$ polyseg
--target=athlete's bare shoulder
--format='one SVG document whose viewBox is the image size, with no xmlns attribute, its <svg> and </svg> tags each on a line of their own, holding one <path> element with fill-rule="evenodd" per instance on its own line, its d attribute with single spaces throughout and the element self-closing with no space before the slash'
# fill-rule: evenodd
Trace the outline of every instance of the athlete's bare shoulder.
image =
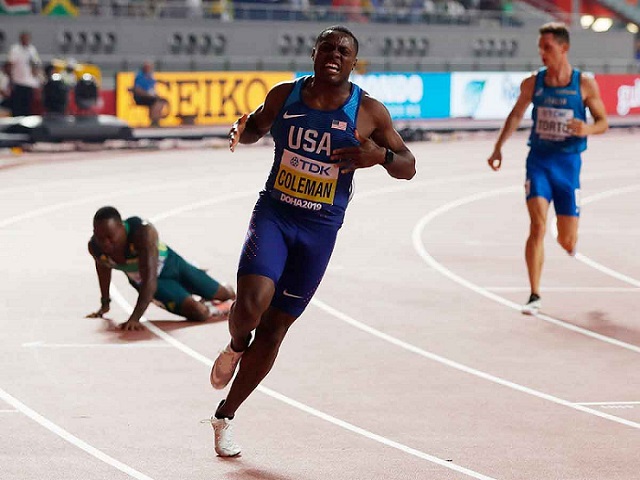
<svg viewBox="0 0 640 480">
<path fill-rule="evenodd" d="M 251 116 L 255 126 L 262 135 L 268 131 L 292 90 L 295 82 L 293 81 L 287 81 L 281 82 L 272 87 L 267 94 L 263 104 L 259 107 L 256 110 Z"/>
<path fill-rule="evenodd" d="M 530 89 L 532 92 L 535 85 L 538 72 L 534 71 L 535 72 L 532 72 L 526 77 L 522 80 L 521 85 L 521 90 L 524 89 Z"/>
<path fill-rule="evenodd" d="M 596 81 L 595 77 L 592 73 L 588 72 L 581 72 L 580 81 L 580 86 L 583 91 L 587 93 L 592 93 L 598 90 L 598 85 Z"/>
<path fill-rule="evenodd" d="M 387 110 L 383 103 L 367 93 L 367 92 L 363 90 L 362 95 L 361 102 L 361 106 L 366 110 L 373 114 L 383 112 Z"/>
<path fill-rule="evenodd" d="M 268 93 L 265 102 L 269 101 L 282 104 L 291 92 L 296 81 L 284 81 L 286 82 L 281 82 L 272 87 Z"/>
<path fill-rule="evenodd" d="M 392 125 L 391 117 L 386 107 L 382 102 L 371 96 L 367 92 L 363 91 L 358 118 L 358 129 L 363 136 L 369 136 L 369 134 L 375 130 L 384 130 Z"/>
</svg>

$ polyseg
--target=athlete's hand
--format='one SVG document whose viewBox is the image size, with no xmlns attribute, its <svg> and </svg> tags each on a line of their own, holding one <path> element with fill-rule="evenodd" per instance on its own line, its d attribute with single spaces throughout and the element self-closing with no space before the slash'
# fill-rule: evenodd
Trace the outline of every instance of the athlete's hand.
<svg viewBox="0 0 640 480">
<path fill-rule="evenodd" d="M 235 148 L 239 141 L 242 134 L 245 129 L 248 116 L 247 114 L 244 114 L 233 124 L 230 130 L 229 135 L 229 147 L 232 152 L 236 149 Z"/>
<path fill-rule="evenodd" d="M 579 119 L 574 118 L 567 121 L 567 126 L 572 135 L 580 137 L 586 137 L 589 133 L 589 128 L 588 124 L 583 121 Z"/>
<path fill-rule="evenodd" d="M 96 311 L 86 315 L 85 318 L 102 318 L 105 313 L 109 312 L 110 308 L 107 304 L 106 306 L 102 306 L 99 310 Z"/>
<path fill-rule="evenodd" d="M 494 150 L 488 160 L 488 163 L 492 170 L 497 171 L 501 168 L 502 159 L 502 155 L 500 150 Z"/>
<path fill-rule="evenodd" d="M 144 329 L 144 326 L 137 320 L 129 320 L 126 322 L 121 324 L 116 327 L 120 330 L 125 331 L 139 331 Z"/>
<path fill-rule="evenodd" d="M 360 168 L 367 168 L 384 162 L 385 153 L 385 149 L 379 146 L 369 138 L 362 138 L 355 129 L 355 137 L 361 144 L 357 146 L 339 148 L 334 150 L 331 155 L 331 160 L 339 160 L 336 164 L 340 169 L 342 173 L 348 173 Z"/>
</svg>

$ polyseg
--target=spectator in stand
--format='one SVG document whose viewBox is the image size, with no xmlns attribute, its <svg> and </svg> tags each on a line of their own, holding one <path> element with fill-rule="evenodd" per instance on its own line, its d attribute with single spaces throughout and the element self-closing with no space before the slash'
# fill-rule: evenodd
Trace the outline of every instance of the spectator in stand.
<svg viewBox="0 0 640 480">
<path fill-rule="evenodd" d="M 368 22 L 368 18 L 364 15 L 361 0 L 332 0 L 332 7 L 338 14 L 344 15 L 344 19 L 349 22 L 354 22 L 363 23 Z"/>
<path fill-rule="evenodd" d="M 78 63 L 76 59 L 72 58 L 67 58 L 66 64 L 64 68 L 60 73 L 61 76 L 65 84 L 71 89 L 75 87 L 77 80 L 76 71 L 78 67 Z"/>
<path fill-rule="evenodd" d="M 24 31 L 20 33 L 19 42 L 11 46 L 8 56 L 8 61 L 11 65 L 11 71 L 10 76 L 13 83 L 12 96 L 12 115 L 15 116 L 33 115 L 32 105 L 40 87 L 40 70 L 41 62 L 35 46 L 31 44 L 31 36 L 29 32 Z"/>
<path fill-rule="evenodd" d="M 150 61 L 146 61 L 134 79 L 133 94 L 134 101 L 138 105 L 148 106 L 151 126 L 158 126 L 164 110 L 168 105 L 168 101 L 156 94 L 155 90 L 156 80 L 153 73 L 153 67 Z"/>
<path fill-rule="evenodd" d="M 6 117 L 11 115 L 12 108 L 11 105 L 11 65 L 9 62 L 5 62 L 0 71 L 0 117 Z"/>
</svg>

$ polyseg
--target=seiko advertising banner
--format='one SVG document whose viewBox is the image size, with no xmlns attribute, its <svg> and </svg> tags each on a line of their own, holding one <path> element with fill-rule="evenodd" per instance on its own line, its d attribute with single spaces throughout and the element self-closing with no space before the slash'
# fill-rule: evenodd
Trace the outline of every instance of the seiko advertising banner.
<svg viewBox="0 0 640 480">
<path fill-rule="evenodd" d="M 175 126 L 184 124 L 203 125 L 230 125 L 242 114 L 251 112 L 263 102 L 268 91 L 277 83 L 293 79 L 293 72 L 158 72 L 153 75 L 157 81 L 154 93 L 168 100 L 169 106 L 161 122 L 161 126 Z M 135 76 L 133 72 L 117 73 L 116 84 L 116 115 L 133 127 L 141 127 L 150 125 L 148 107 L 136 105 L 133 98 L 132 90 Z"/>
<path fill-rule="evenodd" d="M 451 117 L 461 117 L 482 120 L 488 120 L 503 119 L 507 117 L 514 105 L 520 93 L 520 84 L 531 72 L 463 72 L 451 74 Z M 526 113 L 524 118 L 531 118 L 531 105 Z"/>
</svg>

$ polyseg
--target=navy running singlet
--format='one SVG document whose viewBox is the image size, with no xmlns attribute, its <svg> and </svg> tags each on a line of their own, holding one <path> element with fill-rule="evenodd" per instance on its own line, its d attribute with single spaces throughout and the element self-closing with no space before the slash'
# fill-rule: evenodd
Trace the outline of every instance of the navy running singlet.
<svg viewBox="0 0 640 480">
<path fill-rule="evenodd" d="M 310 213 L 309 217 L 317 216 L 333 224 L 341 225 L 352 191 L 353 172 L 343 174 L 330 158 L 331 152 L 338 148 L 358 145 L 355 135 L 357 115 L 361 99 L 362 91 L 356 84 L 351 83 L 351 93 L 345 103 L 339 109 L 327 111 L 315 110 L 308 107 L 303 103 L 301 92 L 303 86 L 311 77 L 307 76 L 298 79 L 272 126 L 271 131 L 275 144 L 274 163 L 262 194 L 267 195 L 278 202 L 293 206 L 297 210 Z"/>
<path fill-rule="evenodd" d="M 528 143 L 532 151 L 537 152 L 580 153 L 586 149 L 587 142 L 586 137 L 573 136 L 566 126 L 569 119 L 576 118 L 586 122 L 586 111 L 580 89 L 581 71 L 573 69 L 570 82 L 567 86 L 557 87 L 546 86 L 544 81 L 547 71 L 546 67 L 539 70 L 536 76 L 533 98 L 533 111 L 532 115 L 533 123 Z"/>
</svg>

